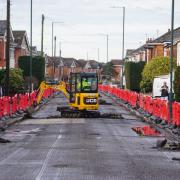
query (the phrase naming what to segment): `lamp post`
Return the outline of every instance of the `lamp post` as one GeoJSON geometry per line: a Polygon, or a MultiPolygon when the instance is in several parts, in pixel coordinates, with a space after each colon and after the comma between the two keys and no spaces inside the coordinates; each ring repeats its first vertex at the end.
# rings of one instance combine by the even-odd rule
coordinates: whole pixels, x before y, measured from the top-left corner
{"type": "Polygon", "coordinates": [[[174,0],[172,0],[172,7],[171,14],[172,12],[171,17],[171,45],[170,60],[170,89],[169,104],[169,110],[170,118],[170,122],[172,122],[172,115],[173,117],[172,111],[173,95],[173,90],[172,92],[173,86],[173,51],[174,35],[174,10],[175,4],[174,0]]]}
{"type": "Polygon", "coordinates": [[[31,0],[31,4],[30,7],[31,5],[30,10],[30,76],[29,89],[30,94],[32,91],[32,4],[33,4],[32,0],[31,0]]]}
{"type": "MultiPolygon", "coordinates": [[[[119,7],[121,6],[114,6],[110,8],[116,8],[123,9],[123,28],[122,43],[122,60],[124,63],[124,56],[125,42],[125,8],[126,10],[125,6],[119,7]]],[[[124,81],[123,77],[124,71],[124,64],[123,62],[122,67],[121,82],[121,88],[123,88],[123,82],[124,84],[123,80],[124,81]]]]}
{"type": "Polygon", "coordinates": [[[44,23],[45,17],[43,13],[42,16],[42,27],[41,40],[41,56],[45,55],[44,54],[44,23]]]}

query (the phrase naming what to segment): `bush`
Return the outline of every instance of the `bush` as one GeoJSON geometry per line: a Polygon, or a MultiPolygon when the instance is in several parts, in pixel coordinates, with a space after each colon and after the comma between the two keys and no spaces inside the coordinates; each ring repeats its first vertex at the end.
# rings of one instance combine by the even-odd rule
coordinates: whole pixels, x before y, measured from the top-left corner
{"type": "Polygon", "coordinates": [[[178,102],[180,102],[180,67],[177,67],[175,71],[174,80],[174,86],[175,100],[178,102]]]}
{"type": "Polygon", "coordinates": [[[142,72],[144,68],[145,64],[145,62],[141,62],[143,61],[137,63],[135,62],[126,62],[125,65],[125,70],[126,84],[126,88],[133,91],[138,91],[139,93],[140,89],[140,83],[142,79],[142,72]]]}
{"type": "MultiPolygon", "coordinates": [[[[18,69],[10,69],[9,78],[9,93],[12,95],[18,93],[22,93],[20,92],[24,91],[24,82],[22,70],[18,69]]],[[[0,70],[0,84],[4,86],[2,87],[4,87],[6,79],[6,75],[5,70],[0,70]]]]}
{"type": "MultiPolygon", "coordinates": [[[[38,80],[37,86],[36,86],[33,88],[37,88],[42,81],[44,80],[45,72],[45,59],[42,57],[40,56],[36,57],[38,56],[34,57],[33,56],[32,63],[32,75],[34,80],[35,78],[37,82],[38,80]]],[[[30,56],[21,56],[18,61],[19,67],[20,68],[23,70],[23,75],[26,80],[29,79],[30,73],[29,65],[30,63],[30,56]]],[[[29,83],[27,82],[26,82],[27,84],[29,83]]]]}
{"type": "MultiPolygon", "coordinates": [[[[140,84],[141,90],[141,91],[146,92],[152,92],[153,80],[155,76],[157,76],[169,74],[170,70],[170,58],[166,57],[156,57],[158,58],[154,58],[147,64],[146,64],[144,69],[142,73],[142,80],[140,84]]],[[[173,63],[175,69],[176,67],[176,61],[174,58],[173,63]]]]}

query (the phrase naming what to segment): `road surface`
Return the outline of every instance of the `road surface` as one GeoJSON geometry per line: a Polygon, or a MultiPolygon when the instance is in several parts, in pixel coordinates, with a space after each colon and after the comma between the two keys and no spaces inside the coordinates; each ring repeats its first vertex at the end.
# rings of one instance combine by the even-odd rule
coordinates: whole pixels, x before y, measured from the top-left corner
{"type": "MultiPolygon", "coordinates": [[[[171,160],[174,157],[180,157],[180,153],[176,151],[172,152],[165,150],[153,148],[157,140],[163,137],[141,137],[130,129],[135,126],[142,126],[145,124],[136,117],[128,113],[128,111],[114,103],[110,106],[105,105],[101,106],[101,112],[114,112],[121,113],[125,119],[63,119],[55,118],[59,115],[56,111],[56,106],[65,103],[65,99],[61,95],[50,101],[47,105],[37,113],[33,115],[33,119],[28,119],[11,127],[3,134],[1,133],[0,137],[12,141],[6,144],[0,144],[0,180],[180,180],[180,162],[171,160]]],[[[110,102],[112,100],[106,99],[110,102]]]]}

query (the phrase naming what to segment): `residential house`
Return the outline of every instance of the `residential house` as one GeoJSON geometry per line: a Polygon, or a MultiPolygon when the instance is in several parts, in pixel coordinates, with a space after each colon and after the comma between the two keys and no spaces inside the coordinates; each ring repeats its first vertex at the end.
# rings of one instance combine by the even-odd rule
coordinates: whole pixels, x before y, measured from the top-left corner
{"type": "Polygon", "coordinates": [[[77,61],[76,59],[72,58],[62,58],[62,56],[60,60],[59,73],[59,80],[65,80],[65,81],[69,79],[71,71],[72,72],[77,72],[77,69],[78,65],[76,61],[77,61]]]}
{"type": "MultiPolygon", "coordinates": [[[[32,46],[32,55],[35,56],[41,56],[41,52],[37,50],[37,47],[36,46],[32,46]]],[[[30,48],[31,48],[31,47],[30,46],[30,48]]]]}
{"type": "Polygon", "coordinates": [[[86,63],[83,70],[85,71],[83,72],[99,72],[99,71],[101,68],[100,63],[96,62],[98,61],[92,60],[88,60],[90,61],[86,61],[86,63]]]}
{"type": "MultiPolygon", "coordinates": [[[[5,56],[6,52],[6,40],[7,28],[7,24],[6,20],[0,20],[0,69],[4,69],[6,66],[6,58],[5,60],[6,54],[5,56]]],[[[10,28],[10,68],[14,68],[15,66],[14,51],[14,38],[12,30],[12,28],[10,28]]]]}
{"type": "Polygon", "coordinates": [[[67,81],[69,79],[71,71],[72,72],[96,72],[100,75],[102,68],[101,64],[93,60],[87,61],[80,59],[82,60],[77,60],[73,58],[54,57],[53,58],[48,56],[47,56],[46,61],[46,77],[50,77],[59,80],[67,81]]]}
{"type": "Polygon", "coordinates": [[[83,59],[80,59],[75,62],[78,64],[77,67],[78,65],[77,72],[84,72],[84,69],[86,65],[87,61],[83,59]]]}
{"type": "Polygon", "coordinates": [[[29,55],[29,49],[30,51],[29,43],[26,31],[13,31],[14,38],[15,48],[14,56],[15,58],[15,67],[18,68],[18,60],[20,56],[24,56],[29,55]]]}
{"type": "MultiPolygon", "coordinates": [[[[139,62],[140,61],[145,61],[148,63],[152,58],[159,57],[170,57],[171,38],[171,32],[169,29],[166,33],[156,39],[148,39],[145,44],[138,48],[133,51],[127,51],[126,60],[129,61],[139,62]]],[[[173,53],[173,57],[178,58],[178,54],[179,54],[178,50],[180,37],[180,27],[174,30],[174,42],[173,53]]],[[[180,62],[179,63],[180,65],[180,62]]]]}
{"type": "Polygon", "coordinates": [[[46,56],[45,58],[46,66],[45,70],[46,74],[46,78],[58,79],[59,77],[59,72],[60,58],[58,57],[54,57],[46,56]]]}
{"type": "MultiPolygon", "coordinates": [[[[147,51],[147,62],[151,60],[153,58],[160,56],[169,57],[170,55],[171,39],[171,32],[169,29],[168,32],[167,32],[161,36],[156,39],[152,41],[147,43],[146,47],[147,51]]],[[[174,42],[173,53],[173,57],[177,58],[177,43],[176,43],[180,38],[180,27],[174,30],[174,42]]]]}

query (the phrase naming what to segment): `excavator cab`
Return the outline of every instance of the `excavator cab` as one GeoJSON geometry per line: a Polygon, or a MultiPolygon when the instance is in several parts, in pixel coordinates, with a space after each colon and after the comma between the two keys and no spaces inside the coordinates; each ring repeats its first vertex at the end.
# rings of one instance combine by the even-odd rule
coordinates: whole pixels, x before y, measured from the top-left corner
{"type": "Polygon", "coordinates": [[[71,107],[77,110],[98,110],[99,106],[98,101],[99,94],[98,93],[98,77],[97,73],[71,73],[70,76],[70,89],[69,93],[70,97],[69,101],[70,103],[70,107],[71,107]]]}

